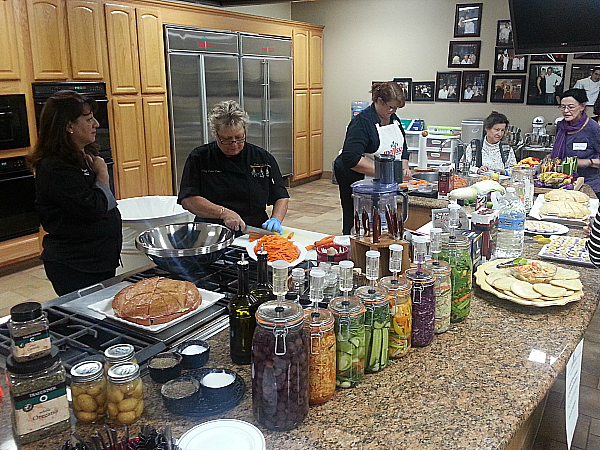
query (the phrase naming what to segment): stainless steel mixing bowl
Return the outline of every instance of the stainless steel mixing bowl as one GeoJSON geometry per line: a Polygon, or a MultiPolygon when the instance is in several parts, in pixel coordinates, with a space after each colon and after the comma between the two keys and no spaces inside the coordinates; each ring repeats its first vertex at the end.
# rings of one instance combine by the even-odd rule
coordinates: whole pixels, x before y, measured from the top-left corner
{"type": "Polygon", "coordinates": [[[229,246],[235,238],[233,231],[222,225],[198,222],[186,222],[159,226],[149,229],[139,234],[135,241],[136,247],[143,252],[159,267],[170,272],[185,275],[193,275],[220,258],[225,248],[229,246]]]}

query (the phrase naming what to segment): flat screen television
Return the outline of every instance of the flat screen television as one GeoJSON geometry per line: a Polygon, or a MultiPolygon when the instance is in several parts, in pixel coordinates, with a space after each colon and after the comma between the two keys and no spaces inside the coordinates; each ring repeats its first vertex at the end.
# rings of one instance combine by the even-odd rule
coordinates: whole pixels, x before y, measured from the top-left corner
{"type": "Polygon", "coordinates": [[[580,52],[600,52],[600,0],[509,0],[509,6],[513,35],[515,54],[575,53],[580,52]]]}

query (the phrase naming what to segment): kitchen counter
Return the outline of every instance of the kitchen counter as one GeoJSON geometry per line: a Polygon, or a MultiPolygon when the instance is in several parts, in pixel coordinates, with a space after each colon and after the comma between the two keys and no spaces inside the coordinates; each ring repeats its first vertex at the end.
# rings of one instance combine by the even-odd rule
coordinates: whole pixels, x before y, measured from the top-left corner
{"type": "MultiPolygon", "coordinates": [[[[449,331],[436,337],[429,347],[415,349],[401,360],[392,360],[384,371],[366,376],[363,382],[353,389],[337,391],[332,400],[321,406],[312,407],[308,417],[298,429],[287,432],[264,431],[268,450],[380,449],[384,450],[497,449],[513,448],[515,435],[524,428],[538,404],[544,400],[549,389],[581,339],[598,305],[600,281],[595,270],[579,267],[585,295],[582,300],[560,307],[537,308],[521,306],[495,297],[475,287],[471,314],[464,323],[452,325],[449,331]]],[[[174,437],[178,437],[191,427],[206,420],[221,418],[241,419],[257,424],[251,409],[251,366],[235,366],[230,363],[228,352],[228,333],[224,331],[209,340],[212,348],[208,366],[233,368],[245,379],[247,391],[240,405],[229,412],[203,419],[179,417],[164,411],[158,385],[145,376],[145,412],[133,429],[145,424],[161,427],[168,423],[172,425],[174,437]]],[[[0,405],[0,449],[7,450],[15,448],[10,431],[10,402],[6,394],[0,405]]],[[[62,433],[20,448],[27,450],[56,450],[68,437],[68,433],[62,433]]],[[[83,436],[88,436],[103,424],[87,425],[73,424],[73,429],[83,436]]],[[[535,257],[540,247],[527,243],[524,257],[535,257]]],[[[6,382],[2,376],[0,385],[7,393],[6,382]]],[[[581,230],[573,230],[572,235],[581,236],[581,230]]]]}
{"type": "Polygon", "coordinates": [[[431,221],[431,209],[437,209],[444,208],[448,206],[449,201],[447,200],[408,195],[409,213],[408,218],[404,225],[407,229],[416,230],[425,224],[431,221]]]}

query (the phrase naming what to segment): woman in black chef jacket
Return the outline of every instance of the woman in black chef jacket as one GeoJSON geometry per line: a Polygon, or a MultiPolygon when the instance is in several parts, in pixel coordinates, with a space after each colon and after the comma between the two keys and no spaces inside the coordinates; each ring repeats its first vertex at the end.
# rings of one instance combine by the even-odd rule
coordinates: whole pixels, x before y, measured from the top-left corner
{"type": "Polygon", "coordinates": [[[374,174],[374,163],[371,155],[382,153],[396,155],[401,157],[404,177],[412,175],[408,165],[408,154],[407,145],[404,138],[405,134],[399,119],[395,113],[398,108],[402,108],[405,104],[405,98],[399,85],[393,81],[383,83],[373,83],[371,92],[372,96],[372,104],[353,118],[347,128],[344,144],[341,152],[334,162],[334,172],[339,189],[343,216],[343,226],[342,233],[346,235],[350,233],[353,226],[353,205],[351,184],[374,174]]]}
{"type": "Polygon", "coordinates": [[[96,130],[99,125],[94,116],[96,102],[73,91],[64,90],[56,93],[46,101],[40,116],[38,141],[28,160],[35,173],[36,189],[36,209],[40,217],[41,224],[47,233],[43,239],[43,251],[41,255],[47,276],[57,294],[62,295],[97,283],[114,276],[118,265],[122,242],[121,227],[121,218],[115,198],[110,190],[108,170],[95,145],[96,130]]]}
{"type": "Polygon", "coordinates": [[[212,133],[216,140],[196,148],[188,155],[182,175],[178,201],[186,209],[196,215],[198,220],[221,223],[236,231],[243,231],[247,225],[264,228],[280,233],[284,232],[281,225],[288,208],[289,196],[275,158],[267,151],[246,141],[249,116],[232,100],[216,104],[209,115],[209,122],[212,133]],[[270,219],[265,210],[267,205],[274,205],[270,219]]]}

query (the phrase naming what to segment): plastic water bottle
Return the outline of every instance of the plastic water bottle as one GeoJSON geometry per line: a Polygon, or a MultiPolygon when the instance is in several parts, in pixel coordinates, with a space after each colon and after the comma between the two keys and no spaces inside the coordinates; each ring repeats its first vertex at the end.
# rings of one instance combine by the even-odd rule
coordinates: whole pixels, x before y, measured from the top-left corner
{"type": "Polygon", "coordinates": [[[524,228],[525,218],[526,214],[524,205],[520,198],[516,195],[514,188],[510,187],[506,189],[506,194],[503,199],[502,206],[499,216],[499,221],[497,238],[496,253],[496,258],[515,258],[521,256],[523,250],[524,228]]]}

